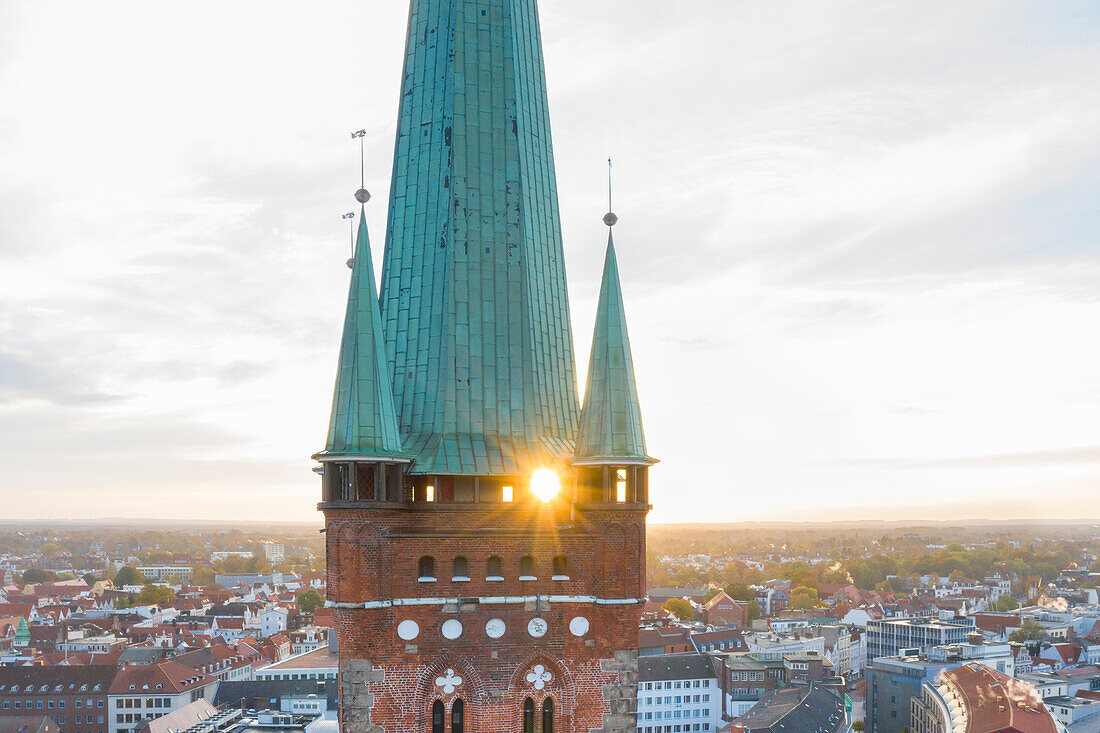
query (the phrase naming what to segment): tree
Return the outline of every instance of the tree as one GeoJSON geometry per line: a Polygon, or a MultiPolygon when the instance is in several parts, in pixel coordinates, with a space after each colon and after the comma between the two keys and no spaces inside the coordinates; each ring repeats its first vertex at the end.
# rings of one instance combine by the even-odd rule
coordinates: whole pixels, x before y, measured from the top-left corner
{"type": "Polygon", "coordinates": [[[1009,641],[1023,644],[1024,643],[1042,640],[1046,635],[1045,630],[1035,622],[1031,621],[1025,621],[1021,627],[1009,635],[1009,641]]]}
{"type": "Polygon", "coordinates": [[[63,552],[68,552],[65,548],[53,542],[47,542],[38,548],[38,552],[46,556],[53,556],[63,552]]]}
{"type": "Polygon", "coordinates": [[[815,588],[811,588],[804,586],[799,586],[794,588],[791,594],[790,605],[791,609],[801,610],[813,608],[819,606],[818,592],[815,588]]]}
{"type": "Polygon", "coordinates": [[[693,620],[694,616],[694,612],[691,605],[687,600],[680,598],[670,598],[663,604],[663,609],[671,613],[681,620],[693,620]]]}
{"type": "Polygon", "coordinates": [[[114,586],[118,588],[128,585],[137,585],[144,584],[146,579],[135,568],[128,566],[123,566],[116,574],[113,580],[114,586]]]}
{"type": "Polygon", "coordinates": [[[858,733],[862,733],[865,728],[865,724],[863,720],[854,720],[852,726],[852,730],[858,733]]]}
{"type": "Polygon", "coordinates": [[[718,588],[709,588],[706,594],[704,602],[708,602],[722,591],[718,588]]]}
{"type": "Polygon", "coordinates": [[[1019,608],[1019,603],[1012,595],[1004,594],[994,601],[992,605],[994,611],[1003,612],[1014,610],[1019,608]]]}
{"type": "Polygon", "coordinates": [[[747,610],[747,619],[751,621],[762,616],[762,611],[758,602],[754,599],[748,601],[747,610]]]}
{"type": "Polygon", "coordinates": [[[314,589],[310,589],[300,593],[297,597],[297,607],[303,613],[312,613],[318,608],[324,605],[325,599],[314,589]]]}
{"type": "Polygon", "coordinates": [[[136,598],[136,603],[142,605],[164,605],[175,599],[173,591],[167,585],[153,584],[146,584],[136,598]]]}
{"type": "Polygon", "coordinates": [[[750,601],[754,599],[754,595],[747,585],[738,583],[734,583],[725,587],[725,591],[733,600],[750,601]]]}
{"type": "Polygon", "coordinates": [[[36,568],[31,568],[24,572],[21,579],[22,585],[42,583],[52,581],[56,579],[56,574],[50,571],[43,570],[36,568]]]}
{"type": "Polygon", "coordinates": [[[85,573],[82,577],[85,583],[90,587],[94,586],[99,579],[94,574],[90,573],[85,573]]]}
{"type": "Polygon", "coordinates": [[[215,573],[211,568],[205,567],[199,567],[195,572],[193,576],[192,583],[197,586],[203,587],[211,585],[215,582],[215,573]]]}

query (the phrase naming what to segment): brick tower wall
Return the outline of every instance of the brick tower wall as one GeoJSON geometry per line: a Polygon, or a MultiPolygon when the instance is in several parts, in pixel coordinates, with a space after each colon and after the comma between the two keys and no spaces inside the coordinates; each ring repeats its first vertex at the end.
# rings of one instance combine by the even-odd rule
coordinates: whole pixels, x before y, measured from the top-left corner
{"type": "Polygon", "coordinates": [[[637,633],[644,589],[644,511],[620,506],[579,511],[571,518],[567,508],[551,509],[543,505],[475,508],[441,504],[425,510],[403,508],[364,510],[327,509],[329,599],[336,607],[341,664],[341,706],[344,731],[431,731],[431,706],[436,699],[445,703],[448,732],[455,699],[464,700],[466,733],[521,732],[523,701],[530,696],[539,712],[546,697],[554,699],[555,732],[633,731],[637,673],[637,633]],[[424,553],[434,556],[436,582],[420,582],[417,563],[424,553]],[[470,581],[452,581],[452,563],[455,556],[468,558],[470,581]],[[487,558],[500,556],[504,581],[486,580],[487,558]],[[519,580],[521,556],[532,556],[536,580],[519,580]],[[564,555],[568,580],[551,578],[552,558],[564,555]],[[397,626],[411,620],[419,627],[415,638],[401,639],[397,626]],[[528,624],[535,618],[545,621],[546,631],[540,638],[529,633],[528,624]],[[485,628],[490,619],[504,622],[503,634],[493,639],[485,628]],[[458,621],[462,632],[451,640],[444,635],[444,623],[458,621]],[[569,628],[577,617],[587,620],[587,629],[569,628]]]}

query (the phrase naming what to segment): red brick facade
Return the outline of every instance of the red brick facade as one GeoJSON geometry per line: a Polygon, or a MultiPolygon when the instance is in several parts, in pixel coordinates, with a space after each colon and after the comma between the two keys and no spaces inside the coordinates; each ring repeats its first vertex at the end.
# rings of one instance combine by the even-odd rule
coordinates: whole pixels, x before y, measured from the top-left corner
{"type": "Polygon", "coordinates": [[[525,700],[532,699],[536,731],[541,731],[544,700],[552,699],[554,733],[632,730],[636,679],[637,633],[644,593],[645,505],[593,505],[572,510],[564,503],[464,504],[419,502],[348,508],[326,505],[329,600],[335,604],[341,661],[342,724],[345,731],[433,732],[432,705],[441,700],[446,714],[443,730],[451,733],[455,701],[462,699],[463,733],[522,733],[525,700]],[[420,578],[420,558],[434,557],[434,582],[420,578]],[[466,580],[454,580],[455,557],[466,558],[466,580]],[[500,574],[490,573],[489,558],[500,558],[500,574]]]}

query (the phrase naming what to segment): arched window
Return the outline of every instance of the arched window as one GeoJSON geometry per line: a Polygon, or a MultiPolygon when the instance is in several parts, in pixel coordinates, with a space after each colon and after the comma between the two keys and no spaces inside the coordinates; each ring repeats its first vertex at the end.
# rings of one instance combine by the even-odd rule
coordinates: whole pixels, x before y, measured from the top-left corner
{"type": "Polygon", "coordinates": [[[491,578],[499,578],[503,577],[502,561],[500,557],[495,555],[489,557],[487,563],[487,576],[491,578]]]}
{"type": "Polygon", "coordinates": [[[542,733],[553,733],[553,699],[548,697],[544,702],[542,708],[542,733]]]}
{"type": "Polygon", "coordinates": [[[432,704],[432,733],[444,733],[445,719],[445,713],[443,701],[437,700],[432,704]]]}
{"type": "Polygon", "coordinates": [[[452,708],[451,733],[464,733],[464,701],[460,698],[454,701],[452,708]]]}
{"type": "Polygon", "coordinates": [[[565,555],[558,555],[553,558],[553,576],[567,576],[567,563],[565,555]]]}
{"type": "Polygon", "coordinates": [[[453,565],[453,576],[456,578],[469,578],[469,564],[467,558],[462,556],[458,556],[454,558],[453,565]]]}
{"type": "Polygon", "coordinates": [[[521,579],[528,578],[534,578],[535,574],[534,569],[534,561],[533,557],[529,555],[526,555],[520,558],[520,573],[521,579]]]}
{"type": "Polygon", "coordinates": [[[424,556],[420,558],[418,566],[418,573],[420,578],[435,578],[434,558],[431,556],[424,556]]]}
{"type": "Polygon", "coordinates": [[[535,706],[534,701],[530,698],[526,698],[523,704],[523,733],[535,733],[535,706]]]}

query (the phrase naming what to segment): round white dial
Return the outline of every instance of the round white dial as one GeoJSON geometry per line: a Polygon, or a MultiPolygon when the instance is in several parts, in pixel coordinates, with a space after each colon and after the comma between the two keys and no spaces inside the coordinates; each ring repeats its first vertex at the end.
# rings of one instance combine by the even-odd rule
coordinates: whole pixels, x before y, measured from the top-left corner
{"type": "Polygon", "coordinates": [[[485,629],[487,636],[493,639],[500,639],[505,633],[506,629],[506,625],[504,621],[500,619],[494,618],[486,622],[485,629]]]}
{"type": "Polygon", "coordinates": [[[548,624],[545,619],[536,617],[531,619],[528,624],[528,631],[531,636],[535,638],[539,638],[545,635],[548,629],[548,624]]]}

